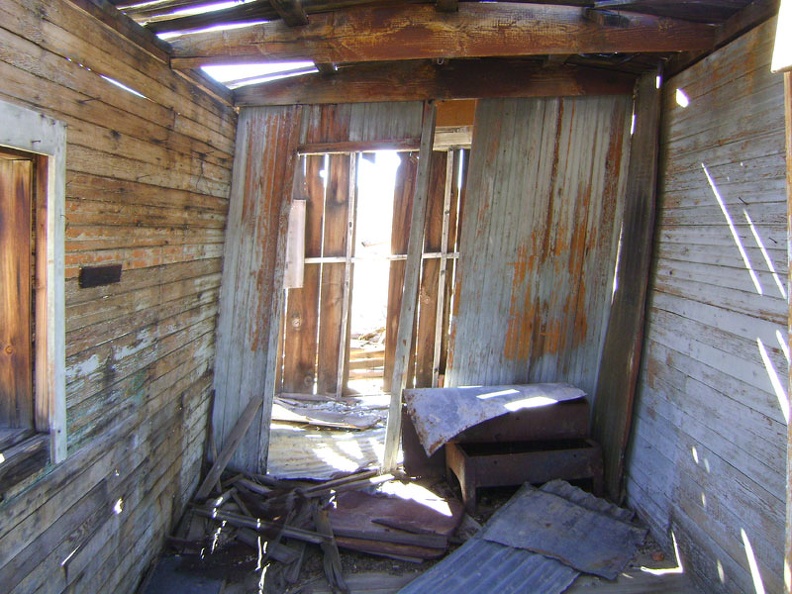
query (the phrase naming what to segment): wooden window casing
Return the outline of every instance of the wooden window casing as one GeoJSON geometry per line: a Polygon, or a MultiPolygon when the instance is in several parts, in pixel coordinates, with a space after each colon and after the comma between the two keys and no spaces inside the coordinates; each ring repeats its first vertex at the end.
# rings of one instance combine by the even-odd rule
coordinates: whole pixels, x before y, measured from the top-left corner
{"type": "Polygon", "coordinates": [[[0,101],[0,193],[0,228],[0,282],[5,286],[0,295],[0,358],[0,381],[4,382],[0,395],[0,498],[14,485],[37,471],[49,462],[57,463],[66,458],[64,253],[65,167],[66,130],[64,124],[33,111],[0,101]]]}

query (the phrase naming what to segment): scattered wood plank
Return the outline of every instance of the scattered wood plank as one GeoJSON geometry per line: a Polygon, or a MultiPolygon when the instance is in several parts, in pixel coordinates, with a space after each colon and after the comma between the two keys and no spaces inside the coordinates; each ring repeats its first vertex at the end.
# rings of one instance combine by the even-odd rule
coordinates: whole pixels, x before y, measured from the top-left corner
{"type": "Polygon", "coordinates": [[[222,474],[235,451],[258,412],[263,402],[262,398],[253,398],[248,404],[234,427],[228,437],[227,442],[219,454],[217,459],[210,470],[197,492],[195,498],[199,500],[206,498],[222,474]]]}

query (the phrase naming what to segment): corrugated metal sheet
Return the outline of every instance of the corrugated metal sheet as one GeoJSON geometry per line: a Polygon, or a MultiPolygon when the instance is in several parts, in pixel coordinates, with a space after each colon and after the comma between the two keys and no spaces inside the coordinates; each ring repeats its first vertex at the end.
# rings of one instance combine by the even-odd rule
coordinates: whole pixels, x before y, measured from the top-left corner
{"type": "MultiPolygon", "coordinates": [[[[545,594],[555,594],[565,591],[579,575],[578,571],[556,560],[524,549],[512,547],[483,539],[489,527],[501,517],[508,514],[508,506],[513,500],[496,512],[484,529],[447,557],[400,591],[403,594],[445,593],[486,594],[538,593],[545,594]]],[[[628,521],[633,514],[602,499],[597,498],[564,481],[558,480],[546,483],[539,491],[557,496],[573,504],[594,512],[603,517],[618,521],[628,521]]],[[[521,523],[512,519],[513,526],[521,523]]]]}
{"type": "Polygon", "coordinates": [[[558,560],[582,572],[594,574],[610,579],[615,579],[633,555],[646,536],[646,530],[587,509],[554,494],[525,485],[498,513],[482,531],[481,538],[516,548],[527,549],[558,560]]]}
{"type": "Polygon", "coordinates": [[[306,106],[302,124],[300,145],[305,145],[337,143],[360,143],[397,144],[403,147],[409,145],[417,149],[420,142],[423,107],[423,102],[378,103],[371,103],[306,106]]]}
{"type": "Polygon", "coordinates": [[[559,562],[525,550],[513,548],[474,537],[428,571],[400,590],[400,594],[455,593],[476,594],[520,594],[531,593],[556,594],[566,590],[579,575],[577,571],[559,562]]]}
{"type": "Polygon", "coordinates": [[[607,320],[627,166],[631,97],[615,96],[578,98],[479,101],[468,178],[459,267],[458,312],[452,336],[451,359],[446,379],[447,385],[520,383],[566,381],[593,394],[604,326],[607,320]]]}
{"type": "Polygon", "coordinates": [[[283,423],[273,423],[270,433],[267,474],[275,478],[284,479],[305,479],[326,480],[366,468],[378,466],[381,462],[384,449],[385,428],[377,428],[361,431],[340,431],[303,428],[283,423]]]}

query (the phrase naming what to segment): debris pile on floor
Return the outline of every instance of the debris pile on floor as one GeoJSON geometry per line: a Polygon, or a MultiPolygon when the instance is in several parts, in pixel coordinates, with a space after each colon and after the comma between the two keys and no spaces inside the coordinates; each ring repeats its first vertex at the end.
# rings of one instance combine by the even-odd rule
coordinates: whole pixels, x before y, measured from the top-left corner
{"type": "Polygon", "coordinates": [[[176,535],[168,541],[181,554],[206,555],[236,542],[249,546],[257,556],[260,570],[273,562],[279,563],[278,578],[281,582],[275,588],[283,592],[299,580],[307,545],[318,546],[323,553],[324,575],[333,589],[342,592],[349,591],[342,570],[339,548],[414,563],[441,557],[448,551],[450,539],[463,519],[463,507],[457,500],[447,501],[416,485],[395,480],[392,475],[380,475],[375,471],[365,471],[333,480],[316,483],[278,480],[265,476],[244,474],[228,475],[221,481],[222,489],[204,501],[196,501],[191,505],[176,535]]]}
{"type": "MultiPolygon", "coordinates": [[[[642,543],[647,531],[631,524],[631,514],[560,480],[552,481],[538,489],[526,484],[482,526],[465,513],[462,504],[453,497],[440,497],[418,485],[370,470],[323,482],[277,480],[267,476],[226,473],[211,496],[190,506],[176,534],[168,540],[172,548],[184,557],[208,557],[232,546],[245,546],[257,562],[258,588],[238,592],[354,592],[375,590],[357,589],[361,576],[345,574],[340,550],[395,560],[420,570],[422,561],[440,559],[421,574],[414,572],[408,579],[392,580],[389,589],[375,591],[426,592],[464,592],[521,591],[564,592],[582,571],[614,580],[642,543]],[[306,559],[320,556],[324,580],[305,567],[306,559]]],[[[368,578],[382,584],[389,576],[381,571],[379,580],[370,572],[368,578]]]]}

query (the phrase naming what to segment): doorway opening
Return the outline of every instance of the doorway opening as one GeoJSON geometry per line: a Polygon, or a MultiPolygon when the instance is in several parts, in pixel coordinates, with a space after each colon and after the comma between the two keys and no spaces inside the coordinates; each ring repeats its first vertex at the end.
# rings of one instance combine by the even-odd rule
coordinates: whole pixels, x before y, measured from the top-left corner
{"type": "MultiPolygon", "coordinates": [[[[295,183],[289,227],[286,285],[281,330],[268,470],[285,478],[298,478],[282,471],[286,467],[312,474],[311,478],[327,478],[305,456],[319,457],[319,464],[349,471],[343,459],[373,457],[362,465],[381,459],[403,288],[413,196],[418,162],[418,152],[368,151],[300,155],[295,183]],[[347,433],[329,436],[326,427],[347,433]]],[[[434,151],[416,319],[414,326],[408,387],[442,386],[451,315],[465,159],[465,149],[434,151]]]]}

